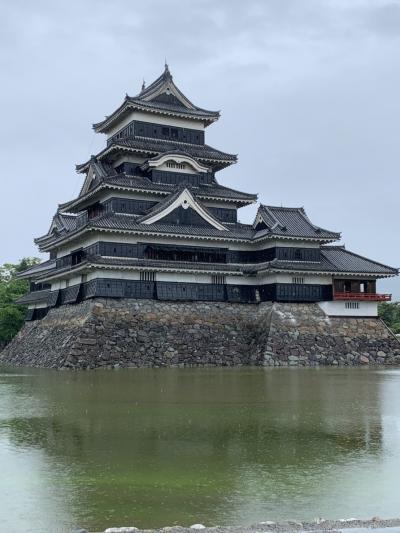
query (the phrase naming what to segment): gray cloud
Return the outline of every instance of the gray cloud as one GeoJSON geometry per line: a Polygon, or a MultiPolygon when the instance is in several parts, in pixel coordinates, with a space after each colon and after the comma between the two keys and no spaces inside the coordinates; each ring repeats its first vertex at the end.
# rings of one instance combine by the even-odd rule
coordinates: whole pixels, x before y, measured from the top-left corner
{"type": "Polygon", "coordinates": [[[400,37],[400,4],[397,2],[389,2],[382,5],[371,11],[368,18],[368,25],[370,30],[377,32],[379,36],[388,37],[392,36],[397,38],[400,37]]]}
{"type": "MultiPolygon", "coordinates": [[[[222,109],[222,120],[207,131],[208,141],[218,147],[239,154],[239,164],[219,174],[222,183],[260,193],[261,201],[273,204],[304,205],[317,224],[342,231],[346,245],[356,251],[390,264],[400,266],[398,229],[400,105],[399,101],[400,67],[399,54],[400,2],[378,0],[228,0],[168,1],[94,0],[61,2],[16,0],[0,4],[0,46],[1,90],[0,173],[2,197],[0,261],[13,261],[26,254],[36,254],[31,237],[44,234],[58,203],[72,198],[79,190],[82,178],[74,173],[74,166],[102,147],[105,139],[92,133],[91,125],[120,104],[125,93],[138,93],[143,77],[149,82],[159,75],[166,55],[178,84],[195,103],[208,108],[222,109]]],[[[400,294],[399,281],[384,281],[381,288],[400,294]]],[[[249,221],[255,209],[245,208],[241,219],[249,221]]]]}

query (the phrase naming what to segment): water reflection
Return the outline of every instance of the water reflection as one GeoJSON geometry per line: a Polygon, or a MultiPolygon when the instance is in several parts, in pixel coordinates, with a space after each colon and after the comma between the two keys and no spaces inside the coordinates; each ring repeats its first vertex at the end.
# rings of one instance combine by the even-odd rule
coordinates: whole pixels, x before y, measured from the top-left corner
{"type": "MultiPolygon", "coordinates": [[[[95,531],[111,525],[128,524],[150,527],[176,523],[187,524],[200,521],[208,524],[251,523],[257,520],[299,518],[388,515],[397,515],[396,479],[393,472],[399,473],[399,412],[392,400],[398,397],[400,374],[356,369],[137,369],[114,371],[77,372],[31,371],[17,375],[9,371],[0,375],[0,466],[6,461],[10,474],[0,481],[0,487],[6,496],[0,504],[0,519],[7,514],[7,495],[14,468],[18,479],[13,495],[19,495],[21,507],[27,499],[40,508],[59,515],[64,529],[81,524],[95,531]],[[396,424],[383,427],[387,405],[396,424]],[[20,472],[16,454],[24,459],[25,480],[20,472]],[[31,483],[46,487],[47,493],[35,493],[31,483]],[[386,477],[382,475],[382,464],[389,465],[386,477]],[[389,453],[386,443],[387,438],[392,442],[389,453]]],[[[32,524],[30,531],[54,531],[54,523],[45,527],[32,524]]]]}

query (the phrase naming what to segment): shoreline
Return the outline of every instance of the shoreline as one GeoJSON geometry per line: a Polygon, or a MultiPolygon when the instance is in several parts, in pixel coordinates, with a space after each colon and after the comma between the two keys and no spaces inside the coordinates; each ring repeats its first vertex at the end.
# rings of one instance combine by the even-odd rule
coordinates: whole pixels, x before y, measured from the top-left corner
{"type": "MultiPolygon", "coordinates": [[[[261,532],[270,533],[319,532],[328,531],[332,533],[338,533],[344,530],[349,533],[360,533],[370,531],[386,530],[388,533],[393,532],[400,532],[400,518],[392,519],[382,519],[375,517],[369,520],[353,519],[329,520],[317,519],[311,522],[289,521],[280,522],[266,521],[257,523],[247,526],[205,526],[201,524],[195,524],[189,527],[177,526],[168,526],[156,529],[140,529],[133,526],[129,527],[110,527],[99,533],[153,533],[157,532],[180,533],[192,533],[197,530],[205,531],[203,533],[234,533],[261,532]]],[[[77,529],[72,533],[90,533],[83,529],[77,529]]]]}

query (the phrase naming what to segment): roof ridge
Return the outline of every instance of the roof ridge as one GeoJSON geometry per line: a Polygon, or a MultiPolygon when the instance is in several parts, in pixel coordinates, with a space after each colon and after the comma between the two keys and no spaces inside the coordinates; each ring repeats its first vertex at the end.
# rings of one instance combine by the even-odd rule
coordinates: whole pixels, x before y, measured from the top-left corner
{"type": "MultiPolygon", "coordinates": [[[[172,104],[169,110],[168,107],[164,107],[165,111],[169,111],[171,113],[184,113],[189,115],[202,117],[200,115],[195,113],[197,112],[202,113],[206,116],[211,116],[220,117],[220,111],[214,111],[202,108],[194,105],[194,108],[185,107],[182,103],[182,110],[177,109],[176,105],[174,110],[172,104]]],[[[156,97],[152,100],[153,99],[145,100],[138,97],[140,96],[131,96],[127,95],[121,107],[125,104],[129,105],[130,103],[133,104],[140,105],[144,107],[150,107],[154,109],[158,108],[153,104],[159,104],[159,107],[162,111],[163,106],[167,106],[171,104],[154,101],[156,97]]],[[[111,114],[104,119],[100,124],[105,121],[113,115],[111,114]]],[[[115,111],[117,111],[121,108],[119,108],[115,111]]]]}
{"type": "Polygon", "coordinates": [[[274,209],[285,210],[298,211],[304,208],[300,207],[296,207],[278,206],[273,206],[265,204],[260,204],[260,206],[269,209],[274,209]]]}
{"type": "Polygon", "coordinates": [[[57,210],[57,212],[56,214],[60,216],[66,217],[70,217],[75,218],[77,217],[77,214],[73,213],[65,213],[61,211],[57,210]]]}
{"type": "MultiPolygon", "coordinates": [[[[245,195],[258,197],[257,193],[249,193],[235,189],[222,185],[216,181],[216,183],[215,183],[218,187],[219,188],[226,190],[237,192],[245,195]]],[[[209,185],[203,185],[205,187],[209,185]]]]}

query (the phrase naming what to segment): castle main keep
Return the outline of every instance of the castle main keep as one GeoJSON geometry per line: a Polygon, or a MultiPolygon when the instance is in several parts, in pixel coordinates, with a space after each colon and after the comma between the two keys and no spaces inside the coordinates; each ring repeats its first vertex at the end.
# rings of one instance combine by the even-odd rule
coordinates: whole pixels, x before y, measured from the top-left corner
{"type": "MultiPolygon", "coordinates": [[[[206,143],[206,129],[220,119],[220,113],[201,108],[191,102],[177,87],[167,65],[161,76],[135,96],[126,96],[121,105],[101,122],[93,125],[94,131],[106,135],[106,147],[76,168],[83,177],[83,185],[77,197],[58,206],[47,233],[35,240],[41,252],[50,254],[47,260],[20,274],[30,280],[30,292],[18,301],[28,307],[26,328],[33,332],[59,322],[64,313],[79,316],[79,311],[62,311],[63,307],[80,306],[87,309],[99,299],[117,302],[131,309],[135,302],[153,301],[156,309],[164,302],[187,310],[188,304],[198,310],[208,303],[214,310],[234,303],[240,316],[240,303],[256,315],[260,306],[284,310],[285,303],[296,314],[296,306],[311,306],[319,317],[371,319],[377,321],[377,303],[390,300],[390,295],[378,293],[377,279],[398,275],[397,269],[358,255],[337,244],[341,233],[315,225],[308,217],[303,207],[280,207],[260,203],[253,224],[240,223],[238,216],[240,208],[256,202],[256,194],[222,186],[218,181],[218,173],[238,160],[236,156],[212,147],[206,143]]],[[[357,350],[353,346],[351,352],[368,354],[368,348],[357,350]]],[[[76,333],[77,338],[85,338],[85,334],[76,333]]],[[[147,327],[141,323],[142,334],[147,327]]]]}

